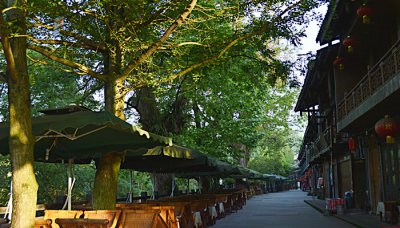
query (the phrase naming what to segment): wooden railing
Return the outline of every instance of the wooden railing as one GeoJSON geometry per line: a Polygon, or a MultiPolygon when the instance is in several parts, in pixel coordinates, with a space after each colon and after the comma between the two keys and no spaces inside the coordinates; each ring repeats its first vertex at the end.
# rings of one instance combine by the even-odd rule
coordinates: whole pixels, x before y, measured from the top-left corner
{"type": "Polygon", "coordinates": [[[332,146],[333,141],[332,138],[332,128],[330,127],[326,129],[325,129],[323,133],[319,135],[317,139],[313,142],[311,149],[311,161],[317,158],[322,154],[329,150],[332,146]]]}
{"type": "Polygon", "coordinates": [[[374,67],[368,69],[368,73],[360,81],[350,92],[346,94],[344,98],[338,105],[338,120],[340,121],[356,108],[364,101],[368,98],[372,96],[379,88],[392,78],[400,71],[400,39],[380,60],[374,67]]]}
{"type": "Polygon", "coordinates": [[[306,170],[308,166],[308,162],[310,161],[306,161],[304,162],[299,166],[299,170],[298,173],[300,177],[303,173],[305,173],[306,170]]]}

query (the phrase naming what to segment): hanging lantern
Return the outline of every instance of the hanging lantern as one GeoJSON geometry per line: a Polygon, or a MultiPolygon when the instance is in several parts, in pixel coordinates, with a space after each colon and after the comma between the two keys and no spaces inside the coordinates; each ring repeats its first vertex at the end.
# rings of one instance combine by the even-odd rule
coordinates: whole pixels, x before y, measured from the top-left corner
{"type": "Polygon", "coordinates": [[[348,141],[348,147],[349,151],[353,152],[355,151],[357,146],[356,144],[356,140],[354,138],[350,137],[348,141]]]}
{"type": "Polygon", "coordinates": [[[342,43],[346,49],[349,53],[352,53],[356,42],[355,43],[355,39],[350,37],[349,35],[348,37],[344,39],[342,43]]]}
{"type": "Polygon", "coordinates": [[[333,62],[333,65],[339,69],[340,70],[344,70],[344,58],[342,57],[337,56],[333,62]]]}
{"type": "Polygon", "coordinates": [[[400,133],[400,126],[398,122],[394,119],[386,115],[383,119],[379,120],[375,125],[375,130],[378,136],[381,137],[385,137],[386,139],[386,143],[394,143],[394,138],[392,137],[400,133]]]}
{"type": "Polygon", "coordinates": [[[369,24],[370,22],[370,17],[372,16],[373,12],[373,8],[368,6],[364,4],[362,6],[357,9],[357,15],[360,17],[362,17],[363,23],[364,24],[369,24]]]}

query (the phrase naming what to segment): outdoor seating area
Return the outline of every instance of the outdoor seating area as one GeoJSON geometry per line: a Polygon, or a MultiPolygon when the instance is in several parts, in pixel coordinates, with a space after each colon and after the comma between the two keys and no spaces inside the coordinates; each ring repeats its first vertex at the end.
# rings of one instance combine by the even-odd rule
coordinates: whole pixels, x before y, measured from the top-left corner
{"type": "Polygon", "coordinates": [[[211,194],[185,195],[182,196],[161,198],[157,200],[147,200],[146,202],[124,203],[117,203],[114,210],[73,210],[69,211],[63,210],[46,210],[43,217],[37,218],[35,228],[94,227],[98,228],[105,227],[111,228],[120,227],[161,228],[166,227],[175,228],[182,227],[186,227],[190,228],[195,227],[204,228],[214,225],[218,220],[223,218],[227,215],[239,211],[246,203],[246,190],[242,189],[233,189],[211,194]]]}
{"type": "MultiPolygon", "coordinates": [[[[265,174],[243,167],[236,166],[209,156],[198,151],[180,146],[173,143],[171,138],[160,136],[134,127],[106,112],[94,112],[74,107],[72,112],[52,114],[47,114],[33,119],[34,133],[37,138],[34,155],[35,161],[50,163],[62,163],[68,160],[68,179],[72,180],[74,163],[83,164],[89,164],[92,160],[96,161],[111,149],[125,150],[124,159],[121,165],[122,169],[133,170],[155,174],[165,174],[173,176],[173,185],[175,176],[182,178],[199,180],[199,191],[191,192],[187,189],[186,193],[175,196],[172,192],[170,197],[158,196],[153,185],[152,199],[142,197],[138,202],[132,199],[116,204],[115,210],[94,210],[90,201],[79,203],[72,203],[72,183],[68,181],[67,197],[64,206],[56,205],[43,205],[44,215],[36,218],[35,228],[64,227],[192,227],[206,227],[214,225],[218,220],[241,209],[252,196],[280,189],[278,179],[275,175],[265,174]],[[230,177],[242,183],[236,189],[226,186],[221,186],[202,195],[200,179],[204,177],[218,179],[230,177]],[[247,180],[256,180],[256,184],[249,184],[247,180]]],[[[1,143],[0,148],[5,155],[8,151],[8,143],[1,143]]],[[[4,124],[0,129],[6,135],[8,125],[4,124]]],[[[8,139],[4,136],[3,141],[8,139]]]]}

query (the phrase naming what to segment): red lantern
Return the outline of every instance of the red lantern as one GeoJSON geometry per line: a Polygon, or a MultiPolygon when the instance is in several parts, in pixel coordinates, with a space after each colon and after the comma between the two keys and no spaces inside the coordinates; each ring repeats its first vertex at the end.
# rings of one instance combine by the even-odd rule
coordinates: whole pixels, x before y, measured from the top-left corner
{"type": "Polygon", "coordinates": [[[354,152],[355,151],[357,146],[356,145],[356,140],[354,138],[350,137],[348,141],[348,147],[351,152],[354,152]]]}
{"type": "Polygon", "coordinates": [[[344,58],[342,57],[337,56],[333,62],[333,64],[336,68],[337,66],[339,70],[344,70],[344,58]]]}
{"type": "Polygon", "coordinates": [[[344,39],[342,43],[345,47],[349,53],[352,53],[356,42],[355,43],[355,39],[350,37],[349,35],[346,39],[344,39]]]}
{"type": "Polygon", "coordinates": [[[393,136],[394,136],[400,133],[400,124],[394,119],[386,115],[383,119],[379,120],[375,125],[375,130],[376,132],[379,137],[386,137],[386,143],[394,143],[394,141],[393,136]]]}
{"type": "Polygon", "coordinates": [[[364,25],[365,24],[369,24],[370,22],[370,17],[372,16],[373,12],[373,8],[369,7],[364,4],[365,5],[363,5],[357,9],[357,15],[360,17],[362,17],[364,25]]]}

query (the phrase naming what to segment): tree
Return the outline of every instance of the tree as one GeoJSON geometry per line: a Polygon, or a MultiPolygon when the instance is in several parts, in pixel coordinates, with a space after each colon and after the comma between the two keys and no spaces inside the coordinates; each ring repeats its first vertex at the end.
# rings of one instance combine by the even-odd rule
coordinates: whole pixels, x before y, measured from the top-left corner
{"type": "MultiPolygon", "coordinates": [[[[217,64],[230,58],[229,53],[251,44],[254,48],[263,47],[263,43],[279,38],[287,38],[296,45],[304,31],[295,27],[308,21],[307,12],[318,4],[316,0],[280,1],[213,1],[197,4],[196,0],[179,2],[169,1],[116,0],[108,1],[65,1],[32,1],[30,20],[31,30],[29,48],[49,58],[72,69],[79,74],[85,74],[105,83],[105,108],[124,120],[124,97],[132,91],[136,93],[139,88],[156,87],[181,79],[186,75],[198,72],[201,68],[211,64],[217,64]]],[[[95,182],[93,203],[96,209],[109,209],[114,207],[116,192],[116,182],[122,155],[116,153],[110,153],[102,158],[98,166],[95,182]]],[[[261,53],[268,55],[268,50],[261,53]]]]}
{"type": "Polygon", "coordinates": [[[33,152],[34,138],[32,134],[29,82],[26,53],[26,26],[25,21],[26,13],[26,0],[17,0],[13,1],[8,1],[7,6],[5,2],[1,2],[0,29],[1,41],[7,65],[8,102],[9,106],[10,137],[9,143],[12,166],[12,182],[13,206],[12,227],[33,227],[36,210],[36,199],[38,186],[34,175],[33,152]]]}

